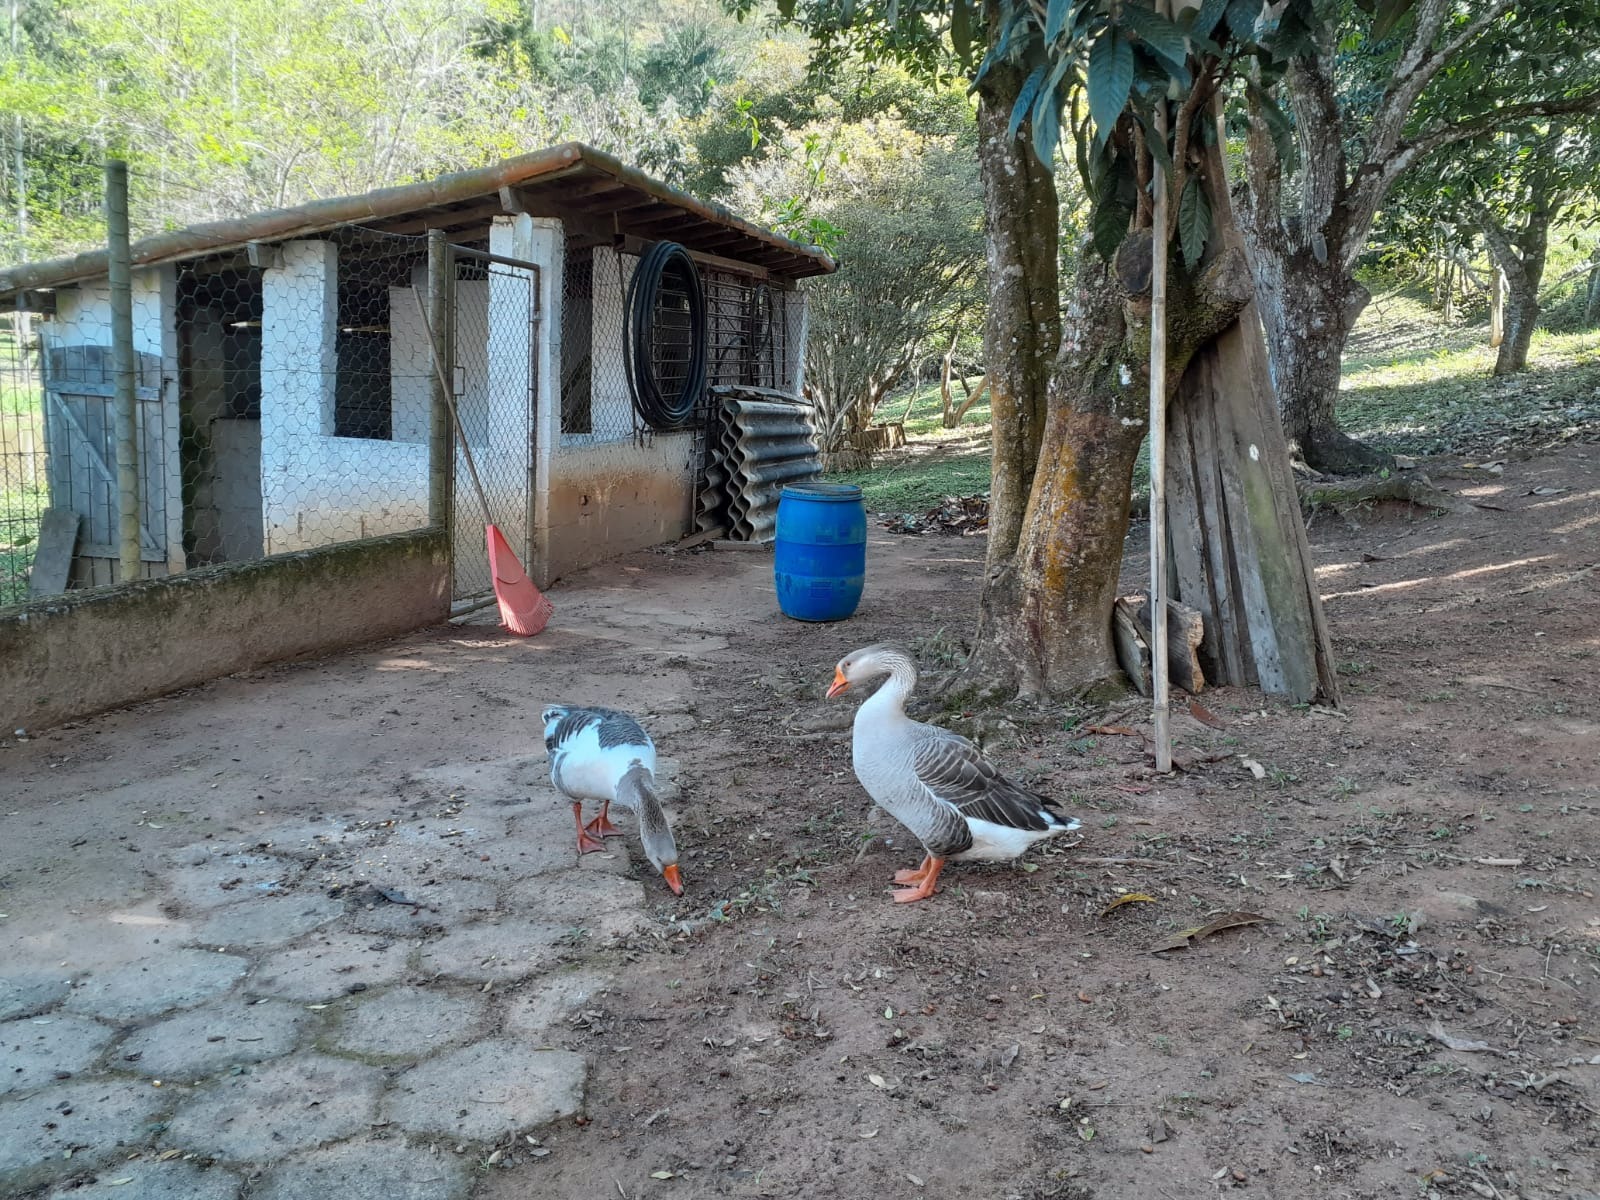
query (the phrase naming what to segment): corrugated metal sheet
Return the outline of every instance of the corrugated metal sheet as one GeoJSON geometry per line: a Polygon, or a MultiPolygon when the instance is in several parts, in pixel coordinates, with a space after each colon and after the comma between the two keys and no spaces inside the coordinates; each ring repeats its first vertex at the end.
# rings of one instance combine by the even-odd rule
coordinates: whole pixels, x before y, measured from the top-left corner
{"type": "Polygon", "coordinates": [[[767,541],[774,536],[778,504],[784,485],[816,479],[820,474],[820,462],[812,419],[812,406],[786,393],[755,387],[729,386],[712,388],[713,412],[705,466],[697,501],[696,524],[701,532],[724,527],[730,540],[767,541]]]}

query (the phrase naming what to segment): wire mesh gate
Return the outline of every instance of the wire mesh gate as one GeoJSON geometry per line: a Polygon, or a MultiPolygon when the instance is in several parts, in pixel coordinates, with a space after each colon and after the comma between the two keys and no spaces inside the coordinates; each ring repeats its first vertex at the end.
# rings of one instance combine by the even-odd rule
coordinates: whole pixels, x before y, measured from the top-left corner
{"type": "Polygon", "coordinates": [[[453,595],[457,602],[481,600],[491,594],[493,585],[484,537],[484,514],[467,469],[461,445],[463,433],[478,471],[492,520],[527,569],[533,552],[533,504],[535,485],[535,422],[538,393],[536,355],[540,337],[539,266],[465,247],[453,246],[450,277],[453,288],[453,391],[462,429],[455,434],[452,519],[453,595]]]}

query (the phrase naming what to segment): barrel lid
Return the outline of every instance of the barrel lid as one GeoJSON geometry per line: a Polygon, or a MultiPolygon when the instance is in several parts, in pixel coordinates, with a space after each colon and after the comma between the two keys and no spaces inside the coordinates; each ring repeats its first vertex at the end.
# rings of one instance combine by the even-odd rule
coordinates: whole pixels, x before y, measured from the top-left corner
{"type": "Polygon", "coordinates": [[[818,482],[804,483],[787,485],[781,490],[781,496],[804,500],[827,502],[853,502],[861,499],[863,494],[861,489],[858,485],[818,482]]]}

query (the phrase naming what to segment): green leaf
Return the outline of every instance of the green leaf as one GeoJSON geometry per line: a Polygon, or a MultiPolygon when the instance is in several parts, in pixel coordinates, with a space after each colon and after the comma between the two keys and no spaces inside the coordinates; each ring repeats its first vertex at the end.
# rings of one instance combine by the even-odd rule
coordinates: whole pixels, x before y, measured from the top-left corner
{"type": "Polygon", "coordinates": [[[1187,182],[1180,199],[1178,229],[1183,256],[1186,266],[1192,267],[1199,261],[1211,229],[1211,212],[1209,203],[1199,185],[1198,176],[1191,176],[1187,182]]]}
{"type": "Polygon", "coordinates": [[[777,0],[776,7],[781,18],[785,21],[793,21],[796,4],[796,0],[777,0]]]}
{"type": "Polygon", "coordinates": [[[1033,144],[1036,155],[1047,171],[1054,172],[1055,152],[1060,136],[1060,116],[1062,96],[1058,88],[1050,88],[1041,91],[1037,98],[1033,113],[1033,144]]]}
{"type": "Polygon", "coordinates": [[[1187,75],[1188,44],[1184,31],[1171,21],[1155,12],[1133,4],[1124,4],[1120,10],[1123,24],[1135,33],[1149,54],[1164,64],[1172,75],[1187,75]]]}
{"type": "Polygon", "coordinates": [[[1229,0],[1204,0],[1190,28],[1191,34],[1198,38],[1208,38],[1216,28],[1227,8],[1229,0]]]}
{"type": "Polygon", "coordinates": [[[1051,0],[1048,6],[1044,32],[1046,42],[1053,42],[1060,34],[1068,16],[1072,9],[1071,0],[1051,0]]]}
{"type": "Polygon", "coordinates": [[[1007,134],[1008,141],[1016,137],[1022,123],[1029,116],[1035,97],[1044,81],[1047,72],[1045,66],[1041,65],[1033,70],[1026,79],[1020,89],[1011,114],[1007,134]]]}
{"type": "Polygon", "coordinates": [[[1376,40],[1385,38],[1392,32],[1399,22],[1413,7],[1413,0],[1381,0],[1375,7],[1375,15],[1370,36],[1376,40]]]}
{"type": "Polygon", "coordinates": [[[1170,178],[1172,172],[1172,162],[1169,149],[1164,138],[1159,137],[1152,122],[1141,114],[1137,118],[1144,133],[1146,147],[1158,167],[1170,178]]]}
{"type": "Polygon", "coordinates": [[[1095,140],[1102,143],[1108,138],[1129,97],[1134,75],[1134,57],[1131,45],[1114,28],[1103,32],[1090,49],[1087,85],[1090,112],[1096,127],[1095,140]]]}
{"type": "Polygon", "coordinates": [[[972,53],[971,13],[968,0],[955,0],[951,18],[950,35],[952,45],[957,55],[964,64],[970,62],[972,53]]]}
{"type": "Polygon", "coordinates": [[[1228,24],[1236,40],[1245,41],[1253,41],[1257,22],[1261,14],[1263,6],[1262,0],[1230,0],[1227,9],[1228,24]]]}
{"type": "Polygon", "coordinates": [[[1132,210],[1113,198],[1098,204],[1091,215],[1091,235],[1095,251],[1104,259],[1109,261],[1127,235],[1132,210]]]}

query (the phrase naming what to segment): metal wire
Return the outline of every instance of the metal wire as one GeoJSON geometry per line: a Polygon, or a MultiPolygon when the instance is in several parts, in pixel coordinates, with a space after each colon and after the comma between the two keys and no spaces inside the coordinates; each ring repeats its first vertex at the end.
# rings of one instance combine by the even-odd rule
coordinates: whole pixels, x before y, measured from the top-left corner
{"type": "Polygon", "coordinates": [[[707,313],[698,269],[686,249],[674,242],[656,242],[642,255],[629,280],[625,303],[624,358],[630,394],[641,421],[649,428],[664,431],[686,428],[700,403],[706,383],[707,313]]]}

